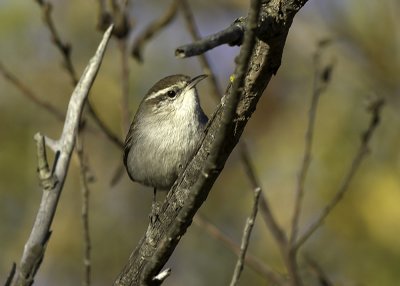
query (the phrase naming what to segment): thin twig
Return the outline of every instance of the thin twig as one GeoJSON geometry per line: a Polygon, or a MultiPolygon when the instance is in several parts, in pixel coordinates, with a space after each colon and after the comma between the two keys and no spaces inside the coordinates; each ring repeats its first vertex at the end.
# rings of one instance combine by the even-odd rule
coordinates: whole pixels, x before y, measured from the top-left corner
{"type": "Polygon", "coordinates": [[[122,132],[124,135],[128,131],[130,122],[129,101],[129,60],[127,50],[127,39],[119,39],[119,43],[121,58],[121,99],[120,103],[121,113],[121,126],[122,132]]]}
{"type": "Polygon", "coordinates": [[[172,22],[176,15],[178,10],[179,6],[181,0],[173,0],[171,4],[164,14],[149,24],[145,29],[136,39],[132,47],[131,54],[138,62],[143,62],[143,51],[144,47],[150,39],[151,39],[157,34],[165,27],[172,22]]]}
{"type": "Polygon", "coordinates": [[[12,84],[25,96],[37,105],[43,108],[54,116],[60,121],[64,121],[65,115],[60,111],[52,105],[46,102],[41,99],[30,89],[23,83],[13,74],[8,70],[6,69],[4,65],[0,62],[0,72],[6,80],[7,80],[12,84]]]}
{"type": "Polygon", "coordinates": [[[242,239],[240,250],[241,250],[238,259],[233,275],[230,285],[230,286],[234,286],[238,284],[239,279],[244,266],[244,262],[247,250],[249,243],[251,233],[253,228],[257,213],[258,208],[258,204],[261,191],[261,189],[257,187],[254,191],[254,200],[251,214],[248,218],[246,222],[246,224],[244,228],[242,239]]]}
{"type": "Polygon", "coordinates": [[[298,239],[296,242],[295,247],[297,249],[308,240],[308,239],[323,223],[326,218],[331,212],[334,208],[341,200],[346,193],[354,176],[359,169],[362,162],[365,158],[369,151],[369,145],[371,138],[380,122],[381,110],[384,104],[384,99],[376,99],[369,107],[369,111],[371,114],[371,120],[369,125],[365,132],[362,134],[360,146],[351,164],[349,169],[342,182],[338,190],[330,202],[323,208],[321,212],[317,218],[304,232],[298,239]]]}
{"type": "Polygon", "coordinates": [[[107,9],[106,0],[99,0],[97,1],[98,5],[98,12],[97,29],[101,30],[99,31],[103,31],[113,22],[112,17],[110,13],[107,9]]]}
{"type": "MultiPolygon", "coordinates": [[[[35,0],[40,6],[42,11],[43,19],[45,24],[48,28],[51,33],[52,41],[60,52],[63,58],[63,65],[66,69],[71,78],[74,87],[78,82],[78,78],[74,67],[72,62],[71,55],[71,46],[67,43],[62,40],[55,26],[52,16],[52,5],[45,0],[35,0]]],[[[89,100],[87,100],[87,104],[89,113],[99,127],[106,136],[112,142],[117,146],[122,149],[123,148],[123,144],[122,140],[115,135],[109,129],[103,122],[100,118],[89,100]]]]}
{"type": "Polygon", "coordinates": [[[5,283],[4,286],[10,286],[13,280],[16,270],[16,264],[15,261],[12,265],[12,267],[5,283]]]}
{"type": "Polygon", "coordinates": [[[306,178],[311,161],[311,155],[315,126],[315,122],[319,100],[323,92],[325,91],[330,79],[330,74],[333,67],[333,63],[321,68],[321,56],[323,49],[326,45],[321,42],[314,56],[314,78],[313,89],[310,107],[308,114],[308,123],[305,136],[305,143],[303,157],[299,171],[295,195],[295,204],[292,219],[290,241],[291,246],[296,241],[298,232],[298,225],[301,213],[301,209],[304,193],[304,187],[306,178]],[[329,76],[325,76],[326,71],[329,71],[329,76]]]}
{"type": "Polygon", "coordinates": [[[113,34],[115,36],[119,39],[126,39],[128,36],[131,30],[131,23],[129,20],[127,10],[128,1],[127,1],[110,0],[112,11],[112,22],[113,22],[115,26],[113,34]]]}
{"type": "Polygon", "coordinates": [[[238,18],[232,25],[227,28],[223,30],[192,43],[178,47],[175,51],[176,57],[181,58],[185,58],[202,54],[203,53],[218,46],[225,44],[229,44],[231,46],[237,45],[241,45],[243,39],[244,31],[246,24],[246,18],[238,18]]]}
{"type": "Polygon", "coordinates": [[[43,186],[42,197],[36,218],[29,237],[25,245],[22,257],[18,268],[16,277],[13,285],[31,285],[38,270],[45,253],[46,245],[51,234],[50,230],[57,206],[58,202],[65,180],[70,160],[75,143],[75,136],[78,130],[84,103],[86,99],[99,69],[112,31],[112,26],[106,32],[94,56],[90,61],[74,91],[73,92],[69,103],[63,130],[60,138],[54,145],[58,147],[58,155],[53,167],[50,171],[45,154],[44,141],[44,137],[38,133],[35,137],[37,143],[39,176],[43,186]]]}
{"type": "Polygon", "coordinates": [[[85,159],[83,144],[83,133],[76,137],[76,149],[80,172],[80,176],[81,192],[82,200],[81,215],[83,232],[84,252],[83,264],[84,272],[84,278],[82,282],[83,286],[91,286],[91,241],[89,227],[89,202],[90,190],[88,184],[88,168],[85,159]]]}
{"type": "MultiPolygon", "coordinates": [[[[207,232],[210,236],[219,241],[226,247],[236,255],[239,256],[240,252],[240,246],[229,237],[225,234],[217,227],[198,213],[197,213],[193,220],[193,222],[207,232]]],[[[246,265],[265,278],[272,283],[278,285],[282,285],[284,280],[280,275],[270,268],[258,258],[250,253],[248,251],[245,257],[245,261],[246,265]]]]}
{"type": "Polygon", "coordinates": [[[318,280],[318,285],[321,286],[332,286],[334,285],[330,280],[323,269],[322,268],[317,262],[308,256],[305,256],[305,259],[307,263],[310,267],[313,273],[314,273],[318,280]]]}
{"type": "Polygon", "coordinates": [[[75,69],[72,63],[71,56],[71,48],[70,44],[63,41],[59,35],[54,23],[52,16],[52,4],[44,0],[34,0],[39,4],[41,8],[43,20],[46,25],[50,31],[52,37],[52,41],[61,53],[63,57],[64,62],[64,66],[67,70],[71,77],[74,87],[78,81],[75,69]]]}

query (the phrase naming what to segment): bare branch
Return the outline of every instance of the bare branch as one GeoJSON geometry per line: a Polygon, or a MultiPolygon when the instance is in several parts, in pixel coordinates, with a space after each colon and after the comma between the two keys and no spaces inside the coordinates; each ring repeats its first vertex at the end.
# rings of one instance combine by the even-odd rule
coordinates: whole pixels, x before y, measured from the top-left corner
{"type": "Polygon", "coordinates": [[[99,0],[97,1],[98,5],[98,13],[97,30],[98,28],[101,32],[102,31],[106,30],[113,21],[112,16],[108,10],[107,9],[106,0],[99,0]]]}
{"type": "Polygon", "coordinates": [[[246,26],[246,18],[239,18],[233,22],[231,26],[221,31],[206,37],[197,41],[196,42],[178,47],[175,51],[175,56],[179,58],[185,58],[202,54],[207,51],[216,47],[224,44],[228,44],[231,46],[237,45],[240,46],[243,40],[244,30],[246,26]]]}
{"type": "Polygon", "coordinates": [[[119,39],[126,39],[128,36],[131,30],[131,24],[128,18],[127,9],[126,10],[127,5],[127,1],[123,1],[111,0],[110,3],[111,3],[112,13],[112,21],[114,24],[114,28],[113,35],[114,35],[119,39]]]}
{"type": "Polygon", "coordinates": [[[261,189],[257,187],[254,191],[254,200],[251,214],[247,220],[244,228],[241,245],[240,249],[240,253],[234,272],[230,285],[233,286],[237,285],[242,271],[244,266],[244,262],[247,250],[249,243],[251,233],[253,228],[257,213],[258,208],[258,204],[261,191],[261,189]]]}
{"type": "Polygon", "coordinates": [[[126,39],[119,40],[119,45],[121,57],[121,99],[120,103],[121,113],[121,126],[122,132],[124,135],[128,131],[130,122],[129,101],[129,60],[127,50],[127,43],[126,39]]]}
{"type": "Polygon", "coordinates": [[[310,225],[298,239],[296,242],[295,247],[297,249],[306,242],[309,237],[321,226],[326,218],[331,212],[334,208],[341,200],[348,190],[350,184],[354,176],[359,169],[362,162],[365,158],[369,151],[369,143],[371,138],[380,122],[381,110],[384,104],[384,100],[380,98],[372,102],[368,109],[371,114],[371,120],[369,125],[365,132],[362,134],[360,146],[351,164],[349,169],[342,182],[340,187],[332,199],[322,210],[315,221],[310,225]]]}
{"type": "Polygon", "coordinates": [[[305,136],[305,144],[303,158],[298,176],[295,197],[295,205],[292,220],[290,240],[290,244],[293,245],[297,238],[298,228],[298,224],[301,213],[301,206],[304,194],[304,186],[306,178],[311,161],[311,155],[317,110],[320,97],[327,87],[329,83],[331,74],[333,67],[333,63],[322,67],[321,56],[326,46],[327,41],[321,41],[314,56],[314,80],[313,89],[310,107],[308,115],[308,124],[305,136]]]}
{"type": "Polygon", "coordinates": [[[74,91],[72,94],[68,108],[64,127],[60,138],[57,142],[59,153],[58,159],[54,164],[53,171],[50,172],[45,154],[44,141],[44,137],[40,135],[36,136],[38,150],[39,164],[39,174],[43,185],[42,200],[30,235],[25,245],[23,254],[17,272],[14,285],[31,285],[42,260],[50,233],[51,224],[57,207],[58,202],[65,180],[71,156],[75,143],[75,138],[78,129],[83,107],[89,91],[93,83],[101,63],[106,47],[111,35],[112,26],[106,32],[97,50],[95,55],[90,61],[74,91]]]}
{"type": "Polygon", "coordinates": [[[10,286],[13,280],[16,270],[16,263],[14,263],[13,262],[12,267],[5,283],[4,286],[10,286]]]}
{"type": "MultiPolygon", "coordinates": [[[[63,42],[56,28],[51,14],[52,8],[51,4],[45,0],[35,0],[40,6],[42,11],[43,19],[45,24],[48,28],[51,34],[52,40],[56,47],[60,51],[63,58],[63,64],[71,78],[73,86],[77,86],[78,80],[75,69],[72,63],[71,54],[71,48],[70,44],[63,42]]],[[[106,136],[112,142],[121,149],[123,148],[123,141],[113,134],[103,122],[98,115],[91,104],[90,100],[87,100],[88,111],[95,122],[103,132],[106,136]]]]}
{"type": "Polygon", "coordinates": [[[62,112],[56,109],[55,107],[39,98],[36,94],[32,91],[13,74],[8,70],[4,67],[4,66],[0,61],[0,72],[6,80],[7,80],[11,83],[25,96],[37,105],[43,108],[57,118],[58,120],[63,121],[65,116],[62,112]]]}
{"type": "Polygon", "coordinates": [[[90,190],[88,184],[88,180],[87,175],[88,167],[85,161],[84,151],[83,146],[83,134],[76,137],[76,151],[79,165],[80,173],[80,179],[82,200],[81,215],[83,232],[84,254],[83,261],[84,273],[83,286],[91,286],[91,243],[89,227],[89,204],[90,190]]]}
{"type": "Polygon", "coordinates": [[[137,38],[134,43],[132,47],[131,54],[138,62],[143,62],[143,51],[144,47],[147,43],[150,40],[164,28],[169,24],[170,24],[175,17],[177,13],[181,0],[173,0],[171,4],[164,14],[149,24],[141,34],[137,38]]]}
{"type": "Polygon", "coordinates": [[[71,75],[73,81],[73,85],[77,85],[76,84],[78,80],[77,77],[76,72],[72,64],[71,57],[71,47],[69,43],[63,42],[61,38],[58,33],[57,29],[55,27],[51,13],[52,11],[52,4],[44,0],[34,0],[39,4],[41,8],[43,20],[50,31],[52,37],[52,41],[61,53],[63,57],[64,61],[64,66],[71,75]]]}
{"type": "Polygon", "coordinates": [[[318,280],[318,285],[323,286],[332,286],[334,285],[330,280],[320,265],[314,260],[308,256],[305,256],[307,264],[309,265],[313,273],[314,273],[318,280]]]}

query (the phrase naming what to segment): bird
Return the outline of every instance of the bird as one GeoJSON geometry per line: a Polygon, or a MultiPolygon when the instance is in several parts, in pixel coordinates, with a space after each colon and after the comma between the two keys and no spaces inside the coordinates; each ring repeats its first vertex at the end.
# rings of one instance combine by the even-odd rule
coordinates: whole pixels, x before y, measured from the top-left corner
{"type": "Polygon", "coordinates": [[[143,98],[134,116],[125,140],[123,154],[123,161],[127,172],[131,180],[153,188],[153,211],[156,200],[156,190],[165,191],[170,189],[181,172],[193,156],[197,148],[207,123],[208,119],[201,106],[196,85],[208,76],[203,74],[192,78],[182,74],[175,74],[163,78],[154,84],[143,98]]]}

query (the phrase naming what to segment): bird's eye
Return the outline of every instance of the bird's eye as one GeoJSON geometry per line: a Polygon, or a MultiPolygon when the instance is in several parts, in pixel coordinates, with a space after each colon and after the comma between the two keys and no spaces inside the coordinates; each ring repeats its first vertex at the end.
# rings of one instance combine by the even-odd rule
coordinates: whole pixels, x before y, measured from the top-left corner
{"type": "Polygon", "coordinates": [[[167,96],[170,98],[174,98],[176,95],[176,91],[174,90],[170,90],[167,92],[167,96]]]}

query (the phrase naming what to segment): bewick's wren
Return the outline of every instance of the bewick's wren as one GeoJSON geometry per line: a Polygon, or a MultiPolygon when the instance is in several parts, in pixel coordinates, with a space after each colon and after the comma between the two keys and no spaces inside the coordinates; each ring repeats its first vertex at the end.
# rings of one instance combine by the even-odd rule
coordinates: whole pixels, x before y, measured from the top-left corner
{"type": "Polygon", "coordinates": [[[135,181],[158,190],[169,190],[177,178],[180,172],[186,165],[191,158],[198,144],[205,126],[208,120],[200,105],[195,85],[207,76],[201,75],[193,78],[183,75],[172,75],[164,78],[157,82],[148,92],[141,102],[132,122],[125,141],[124,152],[124,163],[130,178],[135,181]]]}

